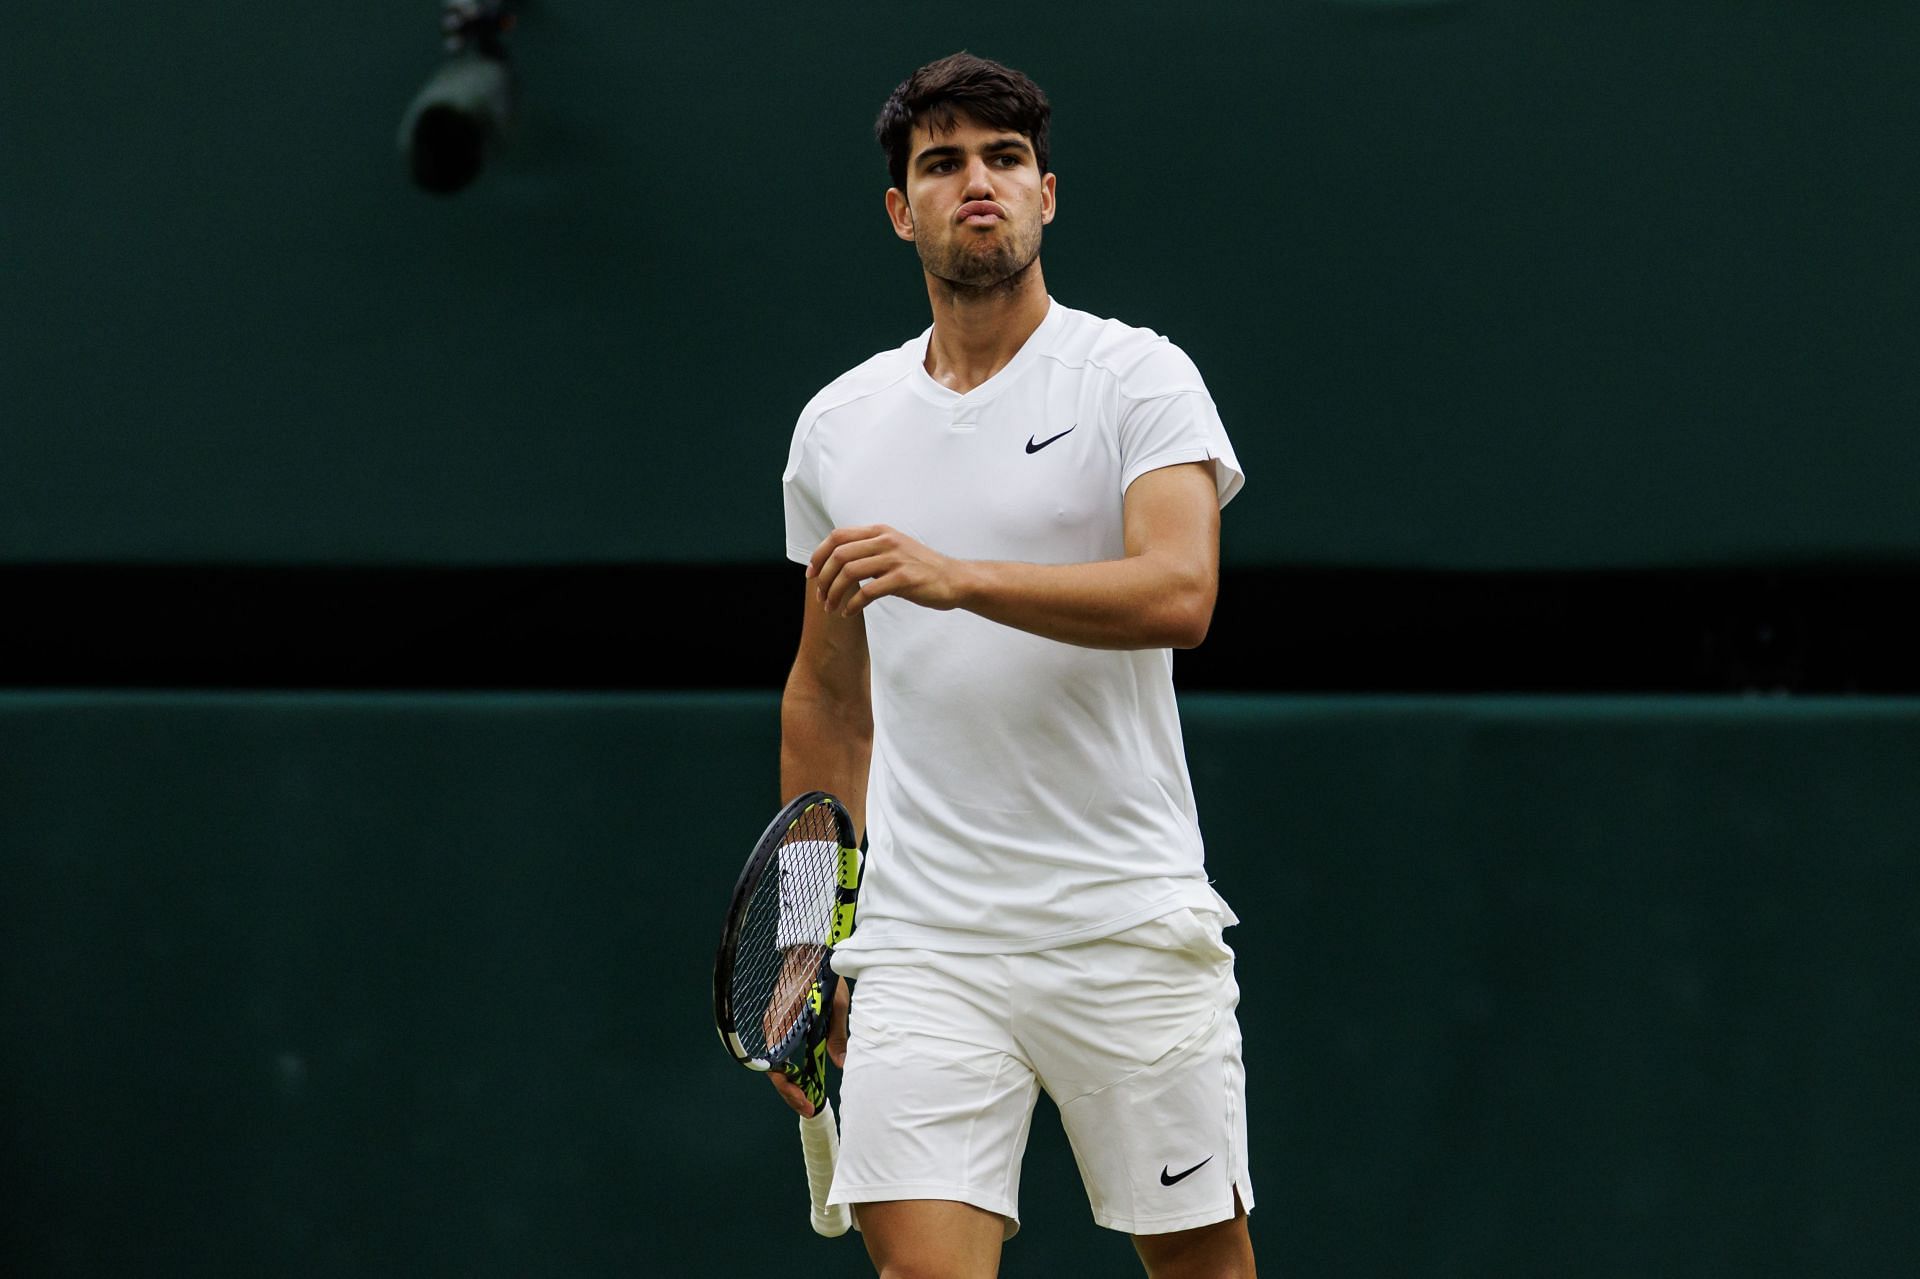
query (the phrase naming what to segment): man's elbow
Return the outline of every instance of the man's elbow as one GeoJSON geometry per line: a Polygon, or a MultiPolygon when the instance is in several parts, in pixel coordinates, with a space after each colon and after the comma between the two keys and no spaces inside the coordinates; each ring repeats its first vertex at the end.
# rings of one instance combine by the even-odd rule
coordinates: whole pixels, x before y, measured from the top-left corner
{"type": "Polygon", "coordinates": [[[1201,614],[1193,618],[1185,621],[1176,629],[1167,646],[1174,649],[1187,650],[1197,648],[1205,639],[1210,625],[1210,615],[1201,614]]]}
{"type": "Polygon", "coordinates": [[[871,703],[865,680],[826,681],[797,664],[784,689],[781,704],[783,732],[803,731],[807,725],[828,725],[841,736],[870,741],[872,733],[871,703]]]}
{"type": "Polygon", "coordinates": [[[1198,647],[1206,638],[1213,614],[1216,592],[1207,584],[1195,584],[1174,593],[1170,600],[1166,623],[1168,629],[1167,646],[1176,649],[1190,649],[1198,647]]]}

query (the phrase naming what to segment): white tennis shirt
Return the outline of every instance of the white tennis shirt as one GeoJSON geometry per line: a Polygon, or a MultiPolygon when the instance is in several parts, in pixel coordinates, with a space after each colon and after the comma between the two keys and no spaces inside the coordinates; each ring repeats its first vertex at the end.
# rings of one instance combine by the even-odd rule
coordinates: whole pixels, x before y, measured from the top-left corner
{"type": "MultiPolygon", "coordinates": [[[[1036,950],[1109,935],[1182,906],[1224,909],[1210,888],[1172,684],[1171,650],[1108,651],[1068,645],[998,624],[963,610],[937,611],[888,597],[865,608],[874,732],[867,805],[870,846],[851,951],[903,947],[978,953],[1036,950]]],[[[885,523],[949,557],[1076,564],[1124,557],[1122,495],[1140,474],[1179,463],[1211,461],[1222,507],[1239,491],[1244,479],[1216,409],[1192,360],[1162,336],[1054,304],[1010,364],[964,396],[933,381],[923,365],[931,330],[860,365],[825,387],[800,414],[783,480],[788,558],[804,563],[833,528],[885,523]]]]}

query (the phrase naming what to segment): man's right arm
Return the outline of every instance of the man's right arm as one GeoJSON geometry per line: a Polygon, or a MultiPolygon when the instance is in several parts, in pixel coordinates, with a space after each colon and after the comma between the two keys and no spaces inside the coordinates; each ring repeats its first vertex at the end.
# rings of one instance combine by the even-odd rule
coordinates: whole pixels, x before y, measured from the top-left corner
{"type": "MultiPolygon", "coordinates": [[[[853,817],[856,831],[864,833],[866,784],[871,749],[872,723],[865,622],[862,616],[847,618],[829,614],[818,605],[811,578],[805,578],[803,627],[798,652],[782,698],[780,771],[783,802],[811,790],[824,790],[841,799],[853,817]]],[[[847,986],[840,982],[829,1018],[828,1052],[835,1065],[845,1064],[847,986]]],[[[801,1090],[777,1071],[768,1076],[787,1104],[805,1117],[814,1111],[801,1090]]]]}
{"type": "Polygon", "coordinates": [[[872,733],[868,654],[864,618],[830,615],[817,604],[811,579],[804,579],[803,626],[797,655],[782,698],[780,777],[783,802],[809,790],[824,790],[837,796],[852,814],[857,831],[865,831],[865,799],[872,733]]]}

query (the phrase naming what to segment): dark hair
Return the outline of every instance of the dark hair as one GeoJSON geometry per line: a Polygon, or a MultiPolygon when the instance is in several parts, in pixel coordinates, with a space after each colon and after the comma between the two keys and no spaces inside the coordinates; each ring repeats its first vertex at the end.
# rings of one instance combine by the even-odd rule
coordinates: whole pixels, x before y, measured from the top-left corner
{"type": "Polygon", "coordinates": [[[876,137],[887,156],[892,185],[904,191],[913,127],[918,122],[937,132],[951,129],[962,116],[987,126],[1019,132],[1030,139],[1040,173],[1049,172],[1048,124],[1052,107],[1037,84],[1021,72],[963,51],[922,66],[895,89],[880,111],[875,127],[876,137]]]}

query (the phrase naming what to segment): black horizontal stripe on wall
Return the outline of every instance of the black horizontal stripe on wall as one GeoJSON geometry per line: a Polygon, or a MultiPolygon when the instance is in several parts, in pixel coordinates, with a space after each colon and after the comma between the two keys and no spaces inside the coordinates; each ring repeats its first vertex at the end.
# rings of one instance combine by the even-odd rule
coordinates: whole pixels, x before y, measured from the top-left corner
{"type": "MultiPolygon", "coordinates": [[[[800,569],[787,564],[423,567],[53,565],[1,567],[0,686],[16,688],[378,689],[690,689],[779,687],[791,661],[803,606],[800,569]]],[[[1225,570],[1211,633],[1202,647],[1177,655],[1176,680],[1183,690],[1378,693],[1920,693],[1911,602],[1920,590],[1920,566],[1854,567],[1521,573],[1235,567],[1225,570]]]]}

